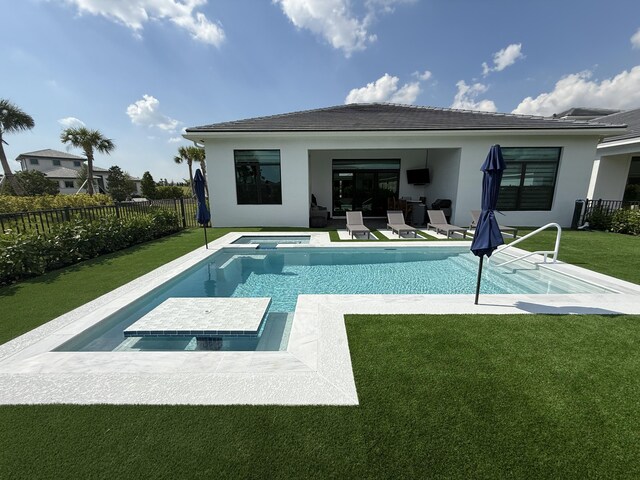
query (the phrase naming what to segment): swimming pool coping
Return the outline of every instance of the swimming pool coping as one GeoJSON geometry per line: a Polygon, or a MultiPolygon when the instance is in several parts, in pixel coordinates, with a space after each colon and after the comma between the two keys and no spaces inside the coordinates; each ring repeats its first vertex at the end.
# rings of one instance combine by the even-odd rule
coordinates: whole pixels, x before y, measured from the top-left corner
{"type": "MultiPolygon", "coordinates": [[[[56,347],[180,273],[227,246],[247,232],[232,232],[210,243],[209,250],[201,247],[39,327],[0,346],[0,404],[68,403],[155,404],[205,404],[358,405],[358,399],[351,365],[344,315],[351,313],[378,314],[443,313],[571,313],[640,314],[640,286],[561,262],[544,266],[615,290],[621,293],[556,295],[481,295],[481,305],[473,305],[473,295],[299,295],[288,347],[285,352],[51,352],[56,347]]],[[[328,232],[303,232],[311,237],[308,245],[284,244],[277,248],[301,248],[318,247],[341,248],[382,247],[384,242],[331,242],[328,232]]],[[[393,241],[393,247],[465,247],[471,243],[458,241],[421,243],[393,241]]],[[[300,236],[299,232],[251,232],[251,236],[300,236]]],[[[233,248],[257,249],[257,245],[233,244],[233,248]]]]}

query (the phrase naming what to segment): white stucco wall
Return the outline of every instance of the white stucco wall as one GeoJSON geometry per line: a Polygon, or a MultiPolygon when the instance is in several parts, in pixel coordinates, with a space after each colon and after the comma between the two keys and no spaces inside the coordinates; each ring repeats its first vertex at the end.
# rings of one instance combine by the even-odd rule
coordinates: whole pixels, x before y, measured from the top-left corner
{"type": "Polygon", "coordinates": [[[258,139],[246,138],[234,140],[225,139],[212,142],[205,142],[208,182],[210,195],[212,222],[214,226],[293,226],[304,227],[308,226],[310,192],[309,193],[307,144],[302,140],[278,139],[258,139]],[[235,149],[279,149],[281,158],[281,171],[282,205],[237,205],[234,154],[235,149]]]}
{"type": "Polygon", "coordinates": [[[552,211],[505,212],[499,223],[517,226],[538,226],[550,222],[557,222],[564,226],[570,225],[575,200],[586,196],[598,139],[596,136],[578,136],[539,134],[523,135],[506,132],[500,135],[476,134],[414,134],[387,133],[291,134],[287,135],[251,134],[204,138],[209,170],[208,178],[212,202],[213,223],[217,226],[307,226],[311,192],[315,194],[319,204],[331,208],[331,159],[338,149],[341,158],[347,158],[343,151],[352,151],[353,158],[361,157],[364,149],[369,159],[371,150],[380,150],[379,158],[401,158],[404,164],[401,178],[400,195],[417,198],[426,194],[429,205],[437,198],[451,198],[453,202],[452,222],[463,226],[469,224],[469,211],[480,207],[482,174],[479,170],[492,144],[498,143],[505,147],[562,147],[552,211]],[[237,205],[233,149],[280,149],[283,205],[237,205]],[[430,150],[429,165],[433,177],[430,185],[423,187],[406,185],[406,169],[424,167],[426,149],[430,150]]]}
{"type": "Polygon", "coordinates": [[[603,156],[595,160],[587,197],[591,199],[616,200],[622,200],[624,193],[632,157],[630,154],[603,156]]]}

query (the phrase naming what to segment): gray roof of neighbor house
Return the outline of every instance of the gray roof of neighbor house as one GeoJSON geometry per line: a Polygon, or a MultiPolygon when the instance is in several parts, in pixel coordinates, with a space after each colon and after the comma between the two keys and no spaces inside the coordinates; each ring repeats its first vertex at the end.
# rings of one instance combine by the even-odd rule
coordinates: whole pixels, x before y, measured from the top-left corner
{"type": "MultiPolygon", "coordinates": [[[[67,178],[77,178],[79,170],[61,166],[59,167],[55,167],[49,170],[43,171],[46,176],[52,178],[58,178],[62,179],[67,178]]],[[[100,169],[98,170],[94,167],[95,174],[96,173],[108,172],[106,169],[100,169]]]]}
{"type": "Polygon", "coordinates": [[[625,111],[593,119],[592,121],[597,122],[626,123],[628,126],[627,132],[621,135],[606,138],[600,143],[605,143],[637,137],[640,137],[640,108],[632,110],[625,111]]]}
{"type": "Polygon", "coordinates": [[[51,149],[44,149],[36,151],[24,153],[19,155],[15,160],[19,160],[24,157],[54,158],[59,159],[82,160],[86,160],[86,158],[68,153],[51,149]]]}
{"type": "Polygon", "coordinates": [[[575,107],[553,115],[554,118],[569,117],[600,117],[620,112],[620,110],[618,109],[590,108],[592,107],[575,107]]]}
{"type": "Polygon", "coordinates": [[[296,132],[409,131],[488,130],[582,130],[616,128],[624,127],[624,125],[613,125],[602,123],[500,113],[495,113],[382,103],[371,104],[350,104],[318,109],[213,124],[188,128],[186,133],[207,132],[296,132]]]}

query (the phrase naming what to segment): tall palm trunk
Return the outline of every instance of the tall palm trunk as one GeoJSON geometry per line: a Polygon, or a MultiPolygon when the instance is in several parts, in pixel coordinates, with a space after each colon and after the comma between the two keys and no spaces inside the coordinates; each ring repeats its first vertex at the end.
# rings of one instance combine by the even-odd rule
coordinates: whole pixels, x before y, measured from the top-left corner
{"type": "Polygon", "coordinates": [[[4,139],[3,141],[2,136],[0,132],[0,162],[1,162],[5,178],[4,182],[12,186],[15,194],[18,195],[22,195],[26,192],[24,190],[11,170],[3,147],[4,139]]]}
{"type": "Polygon", "coordinates": [[[195,196],[194,187],[193,173],[192,164],[192,160],[188,160],[187,163],[189,171],[189,175],[191,192],[192,197],[195,196]]]}
{"type": "Polygon", "coordinates": [[[89,150],[86,150],[85,153],[87,157],[87,192],[90,196],[94,194],[93,175],[93,152],[89,150]]]}

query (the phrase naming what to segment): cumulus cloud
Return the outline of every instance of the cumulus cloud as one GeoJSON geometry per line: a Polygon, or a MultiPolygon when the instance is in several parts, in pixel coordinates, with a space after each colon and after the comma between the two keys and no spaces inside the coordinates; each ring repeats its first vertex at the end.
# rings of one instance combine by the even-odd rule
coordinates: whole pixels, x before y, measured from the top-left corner
{"type": "Polygon", "coordinates": [[[64,128],[71,128],[84,127],[86,126],[84,122],[83,122],[77,118],[73,117],[66,117],[58,120],[58,123],[64,128]]]}
{"type": "Polygon", "coordinates": [[[404,3],[412,3],[414,0],[365,0],[364,5],[366,13],[359,18],[352,10],[349,0],[271,0],[276,4],[280,6],[283,12],[298,29],[305,29],[324,38],[333,48],[342,50],[347,58],[354,52],[365,50],[368,44],[376,40],[376,35],[368,32],[378,13],[391,13],[396,5],[404,3]]]}
{"type": "Polygon", "coordinates": [[[629,71],[624,71],[611,78],[600,81],[591,79],[592,71],[585,71],[568,75],[562,78],[555,84],[555,88],[551,92],[539,94],[536,98],[527,97],[514,109],[512,113],[548,116],[578,106],[584,106],[619,109],[628,109],[640,106],[640,66],[635,66],[629,71]]]}
{"type": "Polygon", "coordinates": [[[159,111],[160,102],[153,96],[145,94],[143,98],[129,105],[126,112],[133,124],[148,127],[156,127],[162,130],[172,132],[176,129],[180,122],[165,115],[159,111]]]}
{"type": "Polygon", "coordinates": [[[100,15],[132,29],[138,37],[143,29],[144,24],[152,20],[168,20],[189,33],[195,40],[218,47],[223,43],[225,36],[222,26],[217,22],[211,22],[202,12],[195,12],[196,8],[206,4],[207,0],[67,0],[63,0],[68,4],[75,6],[80,14],[100,15]]]}
{"type": "Polygon", "coordinates": [[[637,32],[630,38],[630,42],[631,42],[633,48],[635,48],[640,49],[640,27],[637,32]]]}
{"type": "Polygon", "coordinates": [[[493,54],[493,67],[491,67],[485,62],[482,63],[483,72],[483,76],[487,76],[491,71],[501,71],[513,64],[519,59],[524,58],[522,51],[522,44],[511,44],[504,48],[493,54]]]}
{"type": "Polygon", "coordinates": [[[420,82],[412,82],[404,84],[402,87],[398,87],[399,78],[385,73],[382,77],[373,82],[369,83],[365,86],[360,88],[355,88],[350,91],[345,100],[345,104],[354,103],[364,103],[387,102],[407,104],[413,104],[421,91],[420,82]]]}
{"type": "Polygon", "coordinates": [[[477,101],[476,98],[487,91],[488,87],[484,84],[476,83],[468,86],[463,79],[456,83],[458,91],[454,98],[454,101],[450,108],[469,110],[496,112],[497,110],[495,103],[491,100],[484,99],[477,101]]]}

